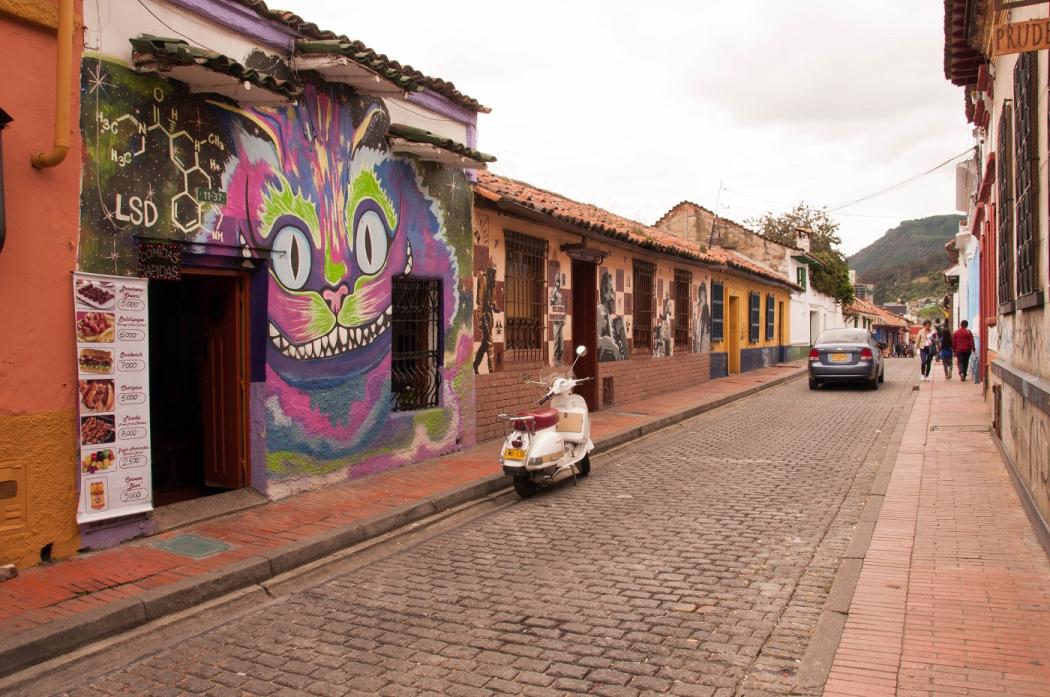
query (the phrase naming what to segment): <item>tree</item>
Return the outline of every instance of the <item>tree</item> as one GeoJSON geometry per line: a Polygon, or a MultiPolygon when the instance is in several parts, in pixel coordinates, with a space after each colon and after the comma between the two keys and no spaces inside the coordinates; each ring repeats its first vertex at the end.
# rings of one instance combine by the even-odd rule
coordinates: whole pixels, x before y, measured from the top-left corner
{"type": "Polygon", "coordinates": [[[848,264],[844,256],[837,248],[841,241],[837,233],[840,225],[831,219],[826,209],[814,209],[803,201],[792,209],[779,215],[768,212],[759,217],[745,221],[765,236],[776,242],[790,246],[796,246],[796,229],[805,228],[811,231],[811,256],[818,260],[822,266],[811,266],[811,285],[817,290],[835,299],[844,306],[854,300],[853,287],[849,280],[848,264]]]}

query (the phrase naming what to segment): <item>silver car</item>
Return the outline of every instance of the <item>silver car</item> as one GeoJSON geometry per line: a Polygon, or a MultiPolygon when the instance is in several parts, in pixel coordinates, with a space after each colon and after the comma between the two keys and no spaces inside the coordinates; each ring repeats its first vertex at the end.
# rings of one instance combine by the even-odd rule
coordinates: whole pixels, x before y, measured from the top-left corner
{"type": "Polygon", "coordinates": [[[870,389],[876,389],[884,380],[884,363],[881,347],[868,330],[855,328],[841,328],[827,330],[821,333],[809,354],[809,389],[817,390],[824,382],[865,382],[870,389]]]}

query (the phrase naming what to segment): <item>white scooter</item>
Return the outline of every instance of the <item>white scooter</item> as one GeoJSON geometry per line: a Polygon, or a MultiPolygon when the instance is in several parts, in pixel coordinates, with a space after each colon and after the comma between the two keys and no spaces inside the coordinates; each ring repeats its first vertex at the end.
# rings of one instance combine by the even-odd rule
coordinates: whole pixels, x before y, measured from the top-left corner
{"type": "MultiPolygon", "coordinates": [[[[545,387],[547,391],[538,404],[550,403],[549,407],[531,410],[515,415],[500,414],[499,419],[510,422],[510,429],[501,452],[500,460],[504,473],[512,477],[514,488],[520,497],[527,498],[536,493],[542,485],[553,483],[569,477],[586,477],[590,470],[589,452],[595,448],[590,438],[590,416],[585,400],[572,392],[573,387],[593,378],[582,378],[555,376],[547,382],[532,381],[525,376],[527,382],[545,387]]],[[[576,347],[576,359],[568,371],[570,376],[576,362],[588,352],[585,346],[576,347]]]]}

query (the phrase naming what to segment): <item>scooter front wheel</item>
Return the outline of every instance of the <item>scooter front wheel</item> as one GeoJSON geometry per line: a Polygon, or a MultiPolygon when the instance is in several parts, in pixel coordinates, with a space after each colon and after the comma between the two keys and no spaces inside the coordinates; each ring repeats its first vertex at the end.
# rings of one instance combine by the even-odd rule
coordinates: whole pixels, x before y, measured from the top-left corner
{"type": "Polygon", "coordinates": [[[513,477],[513,485],[516,492],[522,499],[531,498],[540,488],[538,484],[532,480],[526,477],[513,477]]]}

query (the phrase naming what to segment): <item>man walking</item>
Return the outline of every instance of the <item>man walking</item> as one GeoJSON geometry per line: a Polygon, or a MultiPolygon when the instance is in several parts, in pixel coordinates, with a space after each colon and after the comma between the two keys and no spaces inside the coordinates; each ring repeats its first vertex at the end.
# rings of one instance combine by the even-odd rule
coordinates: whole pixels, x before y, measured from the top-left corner
{"type": "Polygon", "coordinates": [[[960,328],[956,330],[953,336],[952,346],[958,363],[960,380],[966,381],[970,358],[975,348],[974,338],[972,333],[968,328],[968,321],[963,319],[960,323],[960,328]]]}

